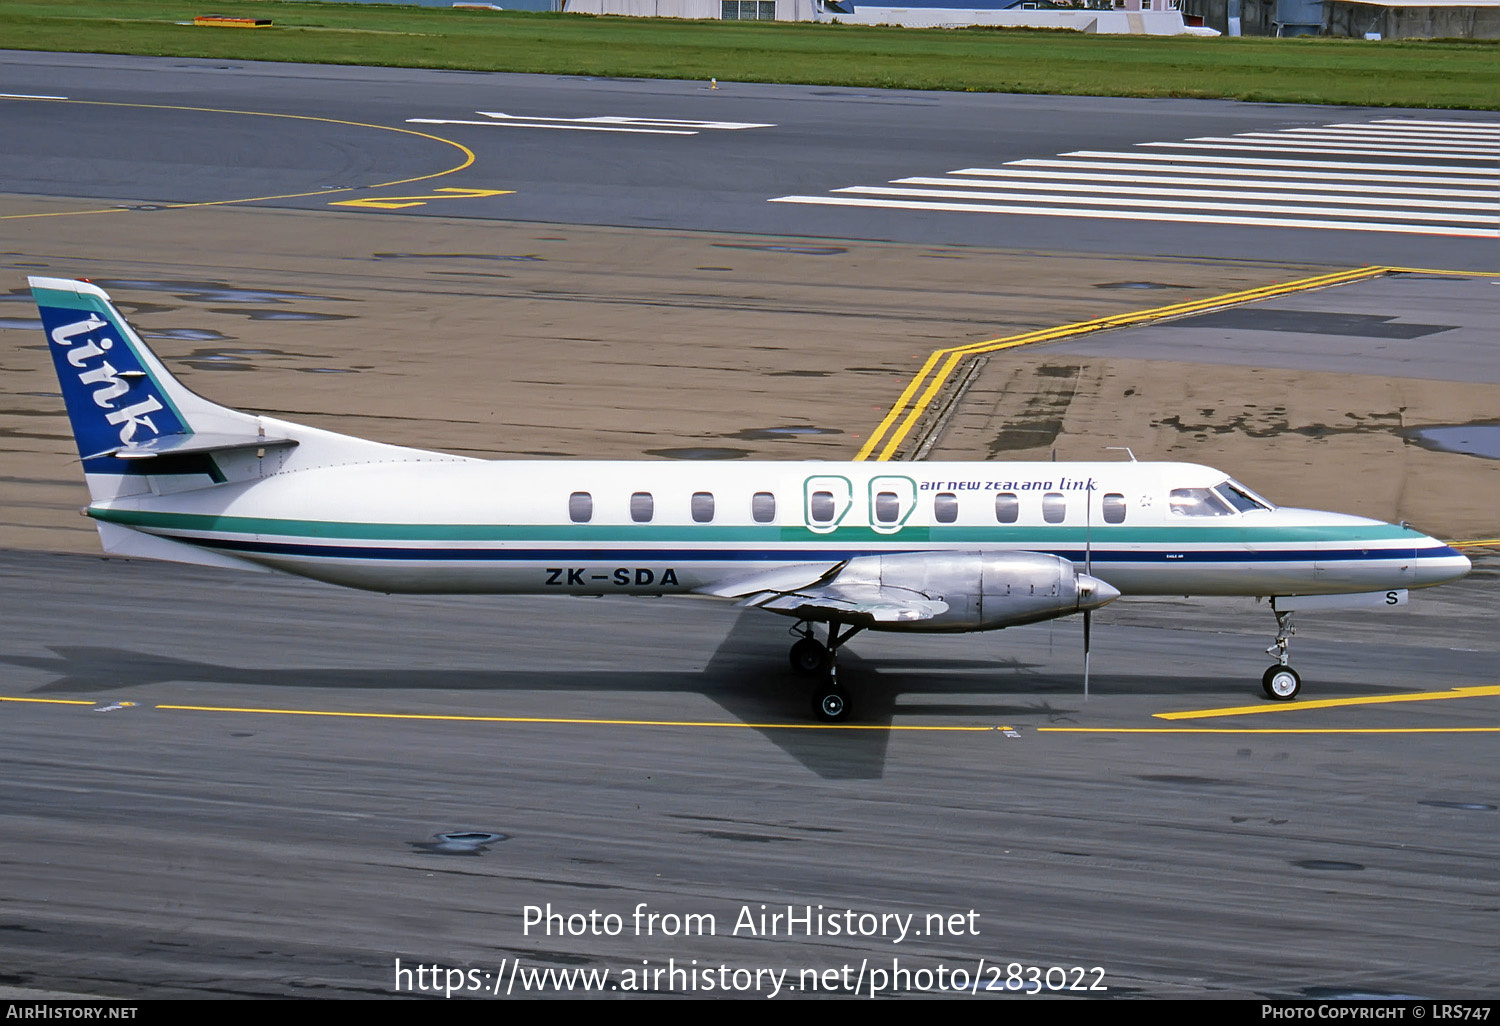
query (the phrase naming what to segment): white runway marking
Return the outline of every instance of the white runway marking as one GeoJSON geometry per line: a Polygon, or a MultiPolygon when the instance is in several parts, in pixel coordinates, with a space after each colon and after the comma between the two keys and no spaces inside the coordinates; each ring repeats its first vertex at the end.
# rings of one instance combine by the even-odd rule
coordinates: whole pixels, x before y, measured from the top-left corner
{"type": "Polygon", "coordinates": [[[942,176],[898,178],[885,185],[849,185],[822,196],[780,196],[770,202],[907,210],[1153,221],[1500,238],[1500,125],[1393,118],[1368,122],[1140,144],[1135,151],[1076,151],[1053,158],[1022,159],[994,168],[964,168],[942,176]],[[1305,157],[1366,157],[1370,160],[1288,159],[1305,157]]]}
{"type": "Polygon", "coordinates": [[[703,131],[732,131],[748,129],[776,127],[772,124],[639,118],[618,116],[602,116],[579,118],[544,117],[511,115],[501,112],[475,111],[489,120],[484,121],[424,118],[409,118],[406,123],[499,127],[664,135],[696,135],[703,131]]]}

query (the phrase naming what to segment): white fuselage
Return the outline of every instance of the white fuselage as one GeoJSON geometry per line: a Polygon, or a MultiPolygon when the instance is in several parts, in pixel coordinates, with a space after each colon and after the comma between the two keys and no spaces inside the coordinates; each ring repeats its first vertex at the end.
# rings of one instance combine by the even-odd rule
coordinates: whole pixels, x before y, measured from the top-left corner
{"type": "Polygon", "coordinates": [[[1421,587],[1459,578],[1470,568],[1465,556],[1414,530],[1356,516],[1272,507],[1246,490],[1198,500],[1228,480],[1224,473],[1192,464],[1152,463],[487,462],[462,459],[387,459],[347,465],[299,467],[296,450],[262,476],[239,474],[231,483],[164,494],[120,494],[94,503],[89,513],[103,522],[271,568],[344,585],[389,592],[656,594],[687,592],[737,574],[901,551],[1042,552],[1062,556],[1127,595],[1310,595],[1421,587]]]}

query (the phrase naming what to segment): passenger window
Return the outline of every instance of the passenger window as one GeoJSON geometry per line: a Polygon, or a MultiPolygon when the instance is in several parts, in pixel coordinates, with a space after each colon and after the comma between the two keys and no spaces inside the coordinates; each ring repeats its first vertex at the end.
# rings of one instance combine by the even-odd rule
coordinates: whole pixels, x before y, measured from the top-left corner
{"type": "Polygon", "coordinates": [[[709,523],[714,519],[715,503],[713,494],[708,492],[697,492],[692,495],[691,504],[691,515],[694,522],[699,523],[709,523]]]}
{"type": "Polygon", "coordinates": [[[1234,511],[1228,504],[1211,490],[1206,488],[1182,488],[1170,490],[1169,499],[1171,512],[1176,515],[1196,517],[1221,516],[1232,515],[1234,511]]]}
{"type": "Polygon", "coordinates": [[[652,520],[654,513],[654,500],[651,492],[637,492],[632,494],[630,501],[630,513],[632,521],[638,523],[646,523],[652,520]]]}
{"type": "Polygon", "coordinates": [[[570,495],[568,507],[570,519],[573,523],[587,523],[591,521],[593,510],[592,498],[590,492],[575,492],[570,495]]]}
{"type": "Polygon", "coordinates": [[[1119,493],[1109,493],[1102,496],[1102,510],[1104,521],[1110,524],[1124,523],[1126,516],[1126,503],[1123,495],[1119,493]]]}
{"type": "Polygon", "coordinates": [[[1019,503],[1017,495],[1013,493],[997,493],[995,501],[995,514],[997,522],[1004,524],[1016,523],[1019,515],[1019,503]]]}
{"type": "Polygon", "coordinates": [[[956,521],[958,514],[958,504],[956,496],[952,493],[938,493],[934,498],[934,519],[939,523],[952,523],[956,521]]]}
{"type": "Polygon", "coordinates": [[[1045,522],[1054,524],[1063,522],[1066,517],[1066,498],[1061,492],[1049,492],[1044,494],[1042,505],[1043,518],[1045,522]]]}
{"type": "Polygon", "coordinates": [[[757,523],[770,523],[775,520],[776,512],[776,503],[774,495],[768,492],[758,492],[753,495],[751,507],[752,519],[757,523]]]}
{"type": "Polygon", "coordinates": [[[821,524],[831,523],[834,519],[836,508],[833,493],[824,489],[811,494],[809,506],[812,521],[821,524]]]}
{"type": "Polygon", "coordinates": [[[896,523],[900,515],[900,503],[896,492],[883,491],[876,494],[874,515],[877,523],[886,525],[896,523]]]}

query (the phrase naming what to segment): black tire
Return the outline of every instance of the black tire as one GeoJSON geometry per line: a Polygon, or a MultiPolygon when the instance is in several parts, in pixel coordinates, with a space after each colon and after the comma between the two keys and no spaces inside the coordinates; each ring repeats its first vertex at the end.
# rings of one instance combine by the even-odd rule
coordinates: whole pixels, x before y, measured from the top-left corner
{"type": "Polygon", "coordinates": [[[1289,666],[1273,665],[1264,674],[1262,680],[1263,690],[1267,698],[1277,701],[1289,701],[1295,699],[1300,692],[1301,684],[1300,675],[1289,666]]]}
{"type": "Polygon", "coordinates": [[[814,693],[812,699],[813,712],[817,719],[823,722],[841,722],[849,717],[851,706],[848,695],[841,687],[833,686],[819,688],[814,693]]]}
{"type": "Polygon", "coordinates": [[[802,638],[791,647],[789,657],[791,667],[794,672],[804,675],[814,675],[825,671],[829,661],[827,647],[813,638],[802,638]]]}

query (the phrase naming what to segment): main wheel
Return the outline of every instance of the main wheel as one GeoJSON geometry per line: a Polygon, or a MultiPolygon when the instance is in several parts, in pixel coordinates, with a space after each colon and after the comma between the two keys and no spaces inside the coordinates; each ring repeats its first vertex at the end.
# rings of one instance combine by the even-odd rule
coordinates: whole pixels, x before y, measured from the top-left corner
{"type": "Polygon", "coordinates": [[[1262,684],[1265,695],[1272,700],[1287,701],[1294,699],[1300,693],[1301,683],[1299,674],[1289,666],[1273,665],[1263,675],[1262,684]]]}
{"type": "Polygon", "coordinates": [[[825,722],[837,722],[847,718],[850,711],[850,703],[847,693],[841,688],[835,685],[818,688],[813,694],[812,705],[815,716],[825,722]]]}
{"type": "Polygon", "coordinates": [[[810,675],[819,673],[825,670],[828,664],[828,650],[823,644],[812,638],[802,638],[791,647],[789,656],[791,668],[799,674],[810,675]]]}

